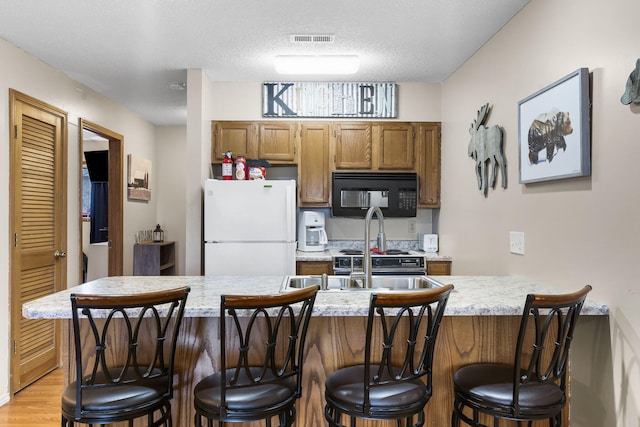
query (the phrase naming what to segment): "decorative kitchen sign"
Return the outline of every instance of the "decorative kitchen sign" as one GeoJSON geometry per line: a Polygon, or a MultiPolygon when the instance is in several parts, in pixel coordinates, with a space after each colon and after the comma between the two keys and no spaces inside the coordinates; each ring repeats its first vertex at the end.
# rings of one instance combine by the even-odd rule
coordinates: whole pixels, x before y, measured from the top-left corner
{"type": "Polygon", "coordinates": [[[340,82],[334,83],[312,82],[271,82],[263,84],[263,117],[297,117],[320,118],[397,118],[397,105],[396,84],[390,83],[358,83],[340,82]]]}
{"type": "Polygon", "coordinates": [[[485,124],[488,118],[491,108],[488,103],[481,107],[477,114],[477,118],[473,121],[469,130],[471,137],[468,148],[468,155],[474,159],[476,163],[475,168],[478,186],[482,194],[486,197],[488,193],[488,187],[495,188],[497,178],[498,166],[502,175],[501,183],[503,188],[507,188],[506,160],[503,151],[503,132],[502,128],[496,125],[487,128],[485,124]],[[490,183],[486,163],[489,162],[489,168],[493,170],[490,183]]]}

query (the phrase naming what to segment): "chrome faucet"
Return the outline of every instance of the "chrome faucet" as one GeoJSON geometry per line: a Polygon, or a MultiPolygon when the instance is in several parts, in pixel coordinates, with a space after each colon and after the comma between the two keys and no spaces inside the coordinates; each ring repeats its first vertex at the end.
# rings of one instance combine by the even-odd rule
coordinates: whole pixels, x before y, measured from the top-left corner
{"type": "Polygon", "coordinates": [[[384,230],[384,218],[382,212],[379,207],[370,207],[367,212],[365,219],[364,241],[363,256],[363,264],[365,276],[364,283],[364,288],[371,288],[372,282],[372,260],[370,246],[370,223],[374,213],[375,213],[378,220],[379,227],[379,231],[377,239],[377,247],[378,251],[382,252],[386,251],[386,240],[384,230]]]}

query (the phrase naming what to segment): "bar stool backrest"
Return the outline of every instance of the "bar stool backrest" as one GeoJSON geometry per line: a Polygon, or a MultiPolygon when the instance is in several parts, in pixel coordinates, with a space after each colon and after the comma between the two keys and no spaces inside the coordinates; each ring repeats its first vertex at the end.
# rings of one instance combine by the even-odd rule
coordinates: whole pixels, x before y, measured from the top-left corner
{"type": "Polygon", "coordinates": [[[439,328],[453,284],[430,291],[399,293],[374,293],[371,297],[367,325],[363,384],[365,388],[364,397],[364,412],[368,413],[370,406],[370,397],[376,387],[383,387],[393,383],[399,383],[424,377],[428,400],[432,393],[432,369],[435,345],[439,328]],[[371,366],[378,366],[372,373],[371,366]]]}
{"type": "Polygon", "coordinates": [[[222,419],[234,416],[227,413],[226,395],[241,392],[244,388],[250,394],[253,387],[275,383],[281,383],[289,377],[295,381],[295,393],[287,398],[287,402],[279,402],[278,407],[289,405],[301,395],[304,346],[318,287],[312,286],[299,291],[274,295],[223,295],[221,301],[220,335],[221,347],[221,402],[220,415],[222,419]]]}
{"type": "Polygon", "coordinates": [[[528,383],[557,383],[562,391],[566,391],[566,374],[569,357],[569,352],[578,318],[587,295],[592,287],[588,285],[575,293],[555,295],[533,294],[527,295],[520,326],[516,348],[514,363],[513,398],[513,413],[518,417],[520,412],[519,405],[520,388],[528,383]]]}
{"type": "Polygon", "coordinates": [[[115,387],[138,384],[155,387],[162,386],[163,399],[171,400],[173,388],[174,363],[178,334],[184,313],[189,287],[138,294],[122,295],[104,295],[72,294],[71,298],[75,353],[75,377],[82,380],[76,381],[76,397],[75,420],[82,420],[84,411],[83,396],[88,390],[112,392],[115,387]]]}

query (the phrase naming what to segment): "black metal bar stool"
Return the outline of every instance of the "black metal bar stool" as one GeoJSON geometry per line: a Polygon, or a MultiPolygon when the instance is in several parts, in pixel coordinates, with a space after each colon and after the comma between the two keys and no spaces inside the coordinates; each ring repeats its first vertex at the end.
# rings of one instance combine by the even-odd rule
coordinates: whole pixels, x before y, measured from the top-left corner
{"type": "Polygon", "coordinates": [[[459,427],[461,421],[473,427],[485,427],[483,418],[493,419],[493,425],[497,427],[500,419],[516,420],[518,427],[524,420],[530,426],[533,421],[548,419],[550,427],[560,427],[562,423],[562,410],[566,403],[567,367],[570,346],[580,312],[591,286],[587,286],[574,293],[552,295],[530,294],[526,297],[525,307],[522,315],[513,364],[480,363],[461,367],[454,375],[454,388],[455,398],[451,427],[459,427]]]}
{"type": "Polygon", "coordinates": [[[220,336],[221,350],[219,371],[201,380],[194,388],[195,423],[197,427],[202,426],[202,417],[206,418],[208,427],[215,421],[220,425],[229,422],[245,422],[265,419],[267,426],[271,426],[271,417],[278,416],[279,426],[290,426],[295,420],[295,403],[301,395],[303,361],[305,337],[319,286],[313,286],[296,291],[274,295],[222,295],[220,311],[220,336]]]}
{"type": "Polygon", "coordinates": [[[351,427],[355,427],[357,419],[386,420],[397,420],[397,425],[421,427],[424,423],[424,409],[432,394],[432,366],[437,333],[453,284],[437,288],[414,292],[379,293],[371,295],[367,325],[364,364],[341,368],[327,377],[325,395],[326,400],[325,417],[331,427],[344,427],[342,417],[349,417],[351,427]]]}
{"type": "Polygon", "coordinates": [[[174,361],[178,335],[183,316],[189,288],[183,288],[131,295],[71,295],[74,346],[75,350],[75,381],[66,386],[62,395],[62,426],[72,426],[76,423],[103,425],[126,421],[132,426],[134,419],[146,416],[148,426],[172,426],[170,401],[173,394],[174,361]]]}

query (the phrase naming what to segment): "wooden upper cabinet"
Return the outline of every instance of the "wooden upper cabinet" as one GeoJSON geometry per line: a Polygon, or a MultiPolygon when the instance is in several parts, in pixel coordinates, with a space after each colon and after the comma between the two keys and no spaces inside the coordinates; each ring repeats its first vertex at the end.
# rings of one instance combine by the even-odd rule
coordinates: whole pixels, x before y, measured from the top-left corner
{"type": "Polygon", "coordinates": [[[298,128],[298,123],[292,122],[259,122],[258,143],[258,154],[257,158],[264,159],[276,164],[293,164],[297,163],[296,154],[296,131],[298,128]]]}
{"type": "Polygon", "coordinates": [[[232,151],[233,157],[244,156],[248,159],[264,159],[275,165],[298,165],[299,204],[306,207],[330,207],[331,172],[335,170],[414,171],[418,173],[419,187],[419,208],[436,208],[440,206],[440,186],[441,126],[439,122],[390,122],[374,121],[370,122],[258,121],[212,121],[212,163],[222,160],[224,151],[232,151]]]}
{"type": "Polygon", "coordinates": [[[212,162],[222,160],[224,152],[231,151],[234,159],[239,156],[243,156],[249,159],[263,159],[275,164],[293,164],[297,163],[296,152],[296,131],[298,124],[294,122],[213,121],[212,126],[212,162]]]}
{"type": "Polygon", "coordinates": [[[214,142],[212,145],[212,161],[218,160],[222,160],[224,156],[223,153],[227,151],[231,151],[234,158],[238,156],[243,156],[247,158],[256,158],[257,154],[257,150],[256,127],[254,122],[228,121],[220,121],[216,122],[212,122],[212,135],[214,142]]]}
{"type": "Polygon", "coordinates": [[[419,207],[428,208],[436,208],[440,206],[441,155],[441,128],[440,123],[421,123],[416,125],[417,130],[416,145],[416,170],[419,178],[419,207]]]}
{"type": "Polygon", "coordinates": [[[415,134],[414,127],[409,123],[382,123],[375,126],[378,136],[378,142],[375,146],[378,151],[378,169],[391,170],[414,170],[415,166],[415,155],[414,144],[415,134]]]}
{"type": "Polygon", "coordinates": [[[372,127],[370,123],[351,123],[337,123],[334,125],[335,141],[335,169],[372,169],[372,127]]]}
{"type": "Polygon", "coordinates": [[[316,122],[307,122],[302,124],[301,131],[298,171],[299,195],[299,202],[301,206],[314,207],[328,206],[330,201],[330,179],[331,175],[329,161],[330,157],[329,152],[330,128],[328,123],[316,122]]]}

